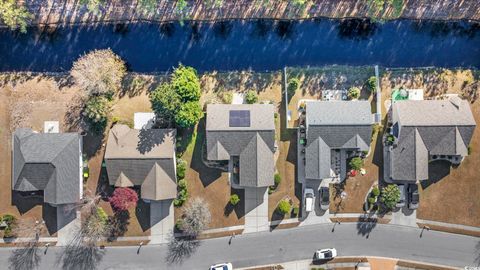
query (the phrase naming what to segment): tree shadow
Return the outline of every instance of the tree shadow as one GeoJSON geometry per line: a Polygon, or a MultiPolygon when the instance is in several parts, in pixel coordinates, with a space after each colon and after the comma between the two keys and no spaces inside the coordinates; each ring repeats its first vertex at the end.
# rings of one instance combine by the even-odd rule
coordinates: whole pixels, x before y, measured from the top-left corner
{"type": "Polygon", "coordinates": [[[168,249],[166,257],[167,264],[177,264],[190,257],[197,250],[200,245],[200,241],[199,241],[193,237],[188,237],[176,238],[172,235],[168,244],[168,249]]]}
{"type": "Polygon", "coordinates": [[[233,26],[231,22],[229,21],[222,21],[218,22],[215,22],[213,25],[213,31],[215,35],[223,39],[227,39],[228,38],[232,31],[233,26]]]}
{"type": "Polygon", "coordinates": [[[365,217],[367,218],[364,217],[360,218],[359,217],[359,221],[357,223],[357,234],[364,236],[367,238],[369,238],[369,236],[372,230],[376,227],[377,223],[377,219],[373,218],[365,217]]]}
{"type": "Polygon", "coordinates": [[[116,211],[114,215],[114,216],[109,218],[109,223],[111,224],[111,228],[109,238],[108,236],[108,241],[113,241],[117,239],[119,237],[124,236],[128,228],[130,217],[130,213],[126,210],[124,211],[116,211]]]}
{"type": "Polygon", "coordinates": [[[337,25],[338,34],[341,38],[357,40],[364,40],[368,39],[376,33],[377,29],[377,24],[373,22],[369,19],[344,19],[337,25]]]}
{"type": "Polygon", "coordinates": [[[271,20],[263,19],[259,19],[255,21],[254,28],[252,32],[252,36],[260,38],[265,38],[272,29],[273,27],[273,21],[271,20]]]}
{"type": "Polygon", "coordinates": [[[475,248],[476,250],[475,249],[476,253],[476,257],[474,263],[478,266],[480,266],[480,241],[476,244],[475,248]]]}
{"type": "Polygon", "coordinates": [[[94,245],[90,244],[83,244],[71,244],[67,245],[62,253],[58,259],[59,264],[60,262],[62,270],[93,270],[97,269],[97,266],[103,257],[106,251],[100,249],[94,245]]]}
{"type": "Polygon", "coordinates": [[[275,28],[275,31],[279,38],[280,37],[282,39],[288,39],[292,38],[295,32],[296,21],[288,20],[277,21],[275,28]]]}
{"type": "Polygon", "coordinates": [[[144,154],[150,151],[155,147],[161,144],[165,141],[165,138],[167,135],[169,133],[163,130],[155,129],[141,129],[139,132],[138,137],[137,150],[142,154],[144,154]]]}
{"type": "Polygon", "coordinates": [[[9,265],[9,269],[14,270],[22,270],[37,269],[40,263],[41,259],[40,255],[38,253],[38,241],[34,241],[26,244],[25,246],[14,249],[11,253],[8,259],[9,265]]]}

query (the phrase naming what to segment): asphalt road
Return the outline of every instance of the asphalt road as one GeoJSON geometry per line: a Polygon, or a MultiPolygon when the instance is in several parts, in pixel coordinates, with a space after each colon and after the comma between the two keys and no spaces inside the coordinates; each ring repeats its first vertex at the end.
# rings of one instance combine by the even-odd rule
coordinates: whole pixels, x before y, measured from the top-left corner
{"type": "MultiPolygon", "coordinates": [[[[312,258],[315,249],[329,247],[336,247],[340,256],[364,255],[392,257],[448,265],[461,267],[468,266],[480,266],[480,238],[430,231],[424,231],[420,238],[421,229],[388,225],[376,225],[368,236],[366,228],[359,228],[359,224],[337,224],[333,233],[333,225],[317,225],[255,234],[241,235],[236,236],[229,245],[229,237],[200,241],[198,247],[190,255],[186,255],[180,262],[167,263],[168,250],[167,245],[155,246],[144,246],[137,255],[138,247],[107,247],[103,257],[98,265],[98,269],[207,269],[212,264],[220,262],[229,261],[233,263],[234,267],[242,267],[307,259],[312,258]]],[[[45,256],[40,251],[42,259],[39,269],[61,269],[61,265],[57,261],[62,249],[58,248],[50,248],[45,256]]],[[[0,250],[0,265],[6,268],[12,249],[4,248],[0,250]]]]}

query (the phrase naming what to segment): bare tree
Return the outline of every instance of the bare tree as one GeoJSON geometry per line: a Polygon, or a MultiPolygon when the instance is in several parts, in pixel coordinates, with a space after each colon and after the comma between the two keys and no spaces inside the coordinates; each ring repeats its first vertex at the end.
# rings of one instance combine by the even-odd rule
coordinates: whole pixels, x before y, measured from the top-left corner
{"type": "Polygon", "coordinates": [[[185,233],[192,236],[196,236],[200,233],[207,228],[211,220],[211,215],[208,204],[201,198],[195,198],[184,208],[182,228],[185,233]]]}
{"type": "Polygon", "coordinates": [[[41,233],[45,230],[45,222],[31,219],[25,219],[20,221],[19,221],[15,228],[15,234],[25,242],[25,244],[20,246],[17,249],[13,250],[9,258],[9,269],[16,270],[25,270],[36,269],[40,262],[41,258],[38,253],[39,241],[41,233]]]}
{"type": "Polygon", "coordinates": [[[115,93],[120,89],[122,80],[126,73],[126,67],[124,61],[110,49],[103,50],[95,50],[81,57],[76,61],[74,63],[70,73],[76,83],[90,95],[93,94],[103,94],[111,92],[115,93]]]}

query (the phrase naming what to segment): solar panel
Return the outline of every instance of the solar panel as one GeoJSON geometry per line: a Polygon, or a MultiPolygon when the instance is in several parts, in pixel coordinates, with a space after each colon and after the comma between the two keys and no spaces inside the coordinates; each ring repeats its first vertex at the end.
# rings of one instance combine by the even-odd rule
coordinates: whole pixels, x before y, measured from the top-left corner
{"type": "Polygon", "coordinates": [[[248,110],[232,110],[230,111],[229,112],[229,126],[232,127],[250,127],[250,111],[248,110]]]}

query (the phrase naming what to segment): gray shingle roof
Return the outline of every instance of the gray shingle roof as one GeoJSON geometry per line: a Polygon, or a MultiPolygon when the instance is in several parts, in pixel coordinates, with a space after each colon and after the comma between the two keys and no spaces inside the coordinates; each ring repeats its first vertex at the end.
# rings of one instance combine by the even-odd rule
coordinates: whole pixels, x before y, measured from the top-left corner
{"type": "Polygon", "coordinates": [[[108,141],[105,153],[105,161],[110,185],[121,187],[136,185],[141,186],[141,195],[142,199],[157,200],[172,199],[176,197],[175,147],[175,130],[171,129],[148,129],[136,130],[124,125],[116,125],[109,131],[108,141]]]}
{"type": "Polygon", "coordinates": [[[307,144],[306,149],[306,177],[310,179],[321,179],[330,177],[331,159],[331,149],[343,149],[364,151],[368,151],[370,146],[373,120],[369,101],[311,101],[306,103],[307,144]]]}
{"type": "Polygon", "coordinates": [[[394,121],[398,121],[399,132],[397,145],[390,153],[390,163],[392,167],[390,170],[391,178],[398,181],[412,181],[428,179],[428,169],[429,155],[441,155],[464,156],[468,154],[467,148],[469,144],[475,128],[476,124],[470,109],[469,103],[456,97],[449,100],[398,101],[393,103],[392,112],[394,121]]]}
{"type": "Polygon", "coordinates": [[[212,160],[228,160],[234,156],[239,157],[240,175],[239,185],[249,187],[260,187],[273,185],[274,163],[275,130],[274,119],[274,107],[270,104],[235,105],[211,104],[207,108],[206,137],[207,149],[207,159],[212,160]],[[229,110],[250,110],[251,127],[229,127],[229,110]]]}
{"type": "Polygon", "coordinates": [[[12,189],[18,191],[44,191],[44,202],[57,205],[63,204],[76,203],[80,198],[80,185],[82,184],[81,167],[81,137],[76,133],[35,133],[30,129],[17,129],[13,135],[12,189]]]}

